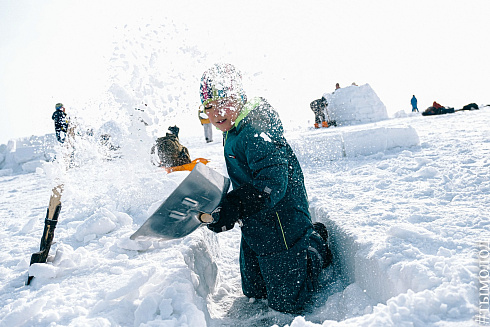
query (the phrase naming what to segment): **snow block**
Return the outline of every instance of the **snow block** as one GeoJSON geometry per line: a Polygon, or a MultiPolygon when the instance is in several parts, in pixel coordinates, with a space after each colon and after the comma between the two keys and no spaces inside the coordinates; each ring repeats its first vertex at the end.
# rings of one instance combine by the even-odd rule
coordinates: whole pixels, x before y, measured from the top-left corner
{"type": "Polygon", "coordinates": [[[21,165],[22,171],[26,173],[32,173],[36,172],[37,168],[42,168],[43,165],[45,161],[39,160],[34,160],[25,163],[21,165]]]}
{"type": "Polygon", "coordinates": [[[3,144],[1,144],[0,147],[0,170],[1,168],[6,156],[7,151],[8,153],[7,145],[3,144]]]}
{"type": "Polygon", "coordinates": [[[384,120],[388,118],[388,114],[385,106],[368,83],[361,86],[350,86],[338,89],[331,93],[325,93],[323,96],[327,99],[328,103],[327,109],[331,119],[336,121],[338,125],[354,125],[384,120]]]}
{"type": "Polygon", "coordinates": [[[15,152],[13,152],[13,157],[14,161],[18,164],[22,164],[40,157],[39,153],[38,152],[38,148],[37,148],[33,146],[25,146],[17,148],[15,152]]]}
{"type": "Polygon", "coordinates": [[[342,133],[343,142],[344,142],[345,155],[348,157],[353,157],[361,155],[369,155],[374,154],[380,152],[384,152],[387,148],[387,135],[386,128],[381,127],[372,129],[357,131],[351,131],[346,133],[342,133]]]}
{"type": "Polygon", "coordinates": [[[413,127],[409,126],[404,128],[394,128],[396,127],[386,129],[387,135],[387,148],[402,147],[407,147],[416,146],[420,144],[420,140],[418,135],[416,131],[413,127]]]}
{"type": "Polygon", "coordinates": [[[41,167],[43,162],[51,160],[55,154],[55,147],[58,143],[54,133],[41,136],[33,136],[9,141],[7,145],[0,145],[0,169],[11,169],[15,172],[28,172],[26,173],[35,172],[37,168],[41,167]]]}
{"type": "Polygon", "coordinates": [[[366,155],[370,155],[398,147],[408,147],[420,145],[420,141],[416,131],[413,127],[409,126],[407,127],[387,128],[383,127],[373,128],[362,130],[343,132],[342,135],[345,157],[352,157],[366,155]]]}
{"type": "Polygon", "coordinates": [[[345,129],[341,128],[335,129],[326,129],[294,136],[288,135],[288,140],[300,162],[305,165],[313,165],[328,161],[338,160],[344,157],[351,157],[371,155],[399,147],[410,147],[419,145],[420,141],[416,131],[412,126],[391,128],[381,127],[374,127],[362,129],[345,129]]]}
{"type": "Polygon", "coordinates": [[[290,140],[290,144],[297,156],[301,158],[302,163],[309,165],[323,162],[326,160],[331,161],[340,159],[344,156],[342,138],[340,134],[323,134],[312,135],[308,135],[304,137],[300,137],[299,139],[290,140]]]}

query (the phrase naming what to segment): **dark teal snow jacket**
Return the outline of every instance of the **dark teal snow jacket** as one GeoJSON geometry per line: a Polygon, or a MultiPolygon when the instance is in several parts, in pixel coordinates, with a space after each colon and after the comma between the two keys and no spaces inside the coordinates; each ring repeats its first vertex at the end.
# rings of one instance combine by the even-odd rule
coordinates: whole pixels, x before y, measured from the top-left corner
{"type": "Polygon", "coordinates": [[[233,128],[224,134],[224,153],[229,176],[234,189],[245,183],[251,183],[256,189],[270,194],[266,209],[243,219],[242,234],[243,238],[251,249],[258,255],[267,255],[289,250],[312,228],[302,170],[296,157],[283,135],[283,126],[276,111],[263,98],[256,98],[246,103],[233,128]]]}

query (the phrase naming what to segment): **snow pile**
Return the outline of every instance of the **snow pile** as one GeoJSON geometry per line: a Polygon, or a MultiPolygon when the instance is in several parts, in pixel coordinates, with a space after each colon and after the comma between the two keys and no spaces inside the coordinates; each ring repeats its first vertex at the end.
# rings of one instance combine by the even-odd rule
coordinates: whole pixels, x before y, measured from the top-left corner
{"type": "MultiPolygon", "coordinates": [[[[212,258],[216,256],[215,236],[209,231],[200,230],[187,238],[170,242],[132,241],[128,237],[172,191],[188,173],[176,173],[168,177],[164,171],[150,165],[146,166],[119,158],[114,160],[94,162],[65,170],[58,160],[47,163],[34,174],[20,175],[12,180],[12,185],[23,191],[16,194],[34,206],[25,224],[19,224],[15,219],[0,233],[3,240],[12,232],[22,235],[11,244],[15,248],[26,242],[30,252],[36,251],[42,229],[42,219],[49,197],[46,184],[61,183],[65,185],[62,197],[63,206],[48,264],[35,264],[29,267],[29,256],[23,256],[15,267],[34,276],[33,282],[27,289],[33,291],[25,298],[2,303],[0,326],[47,325],[54,321],[68,325],[109,325],[113,323],[122,326],[150,323],[166,323],[176,325],[205,326],[209,318],[205,300],[214,290],[217,281],[218,271],[212,258]],[[56,299],[60,295],[70,307],[61,306],[56,299]],[[29,190],[34,185],[39,189],[44,189],[41,193],[29,190]],[[96,290],[96,292],[79,297],[75,295],[96,290]],[[40,181],[31,186],[32,178],[40,181]],[[30,181],[25,185],[24,178],[30,181]]],[[[12,280],[2,269],[1,280],[6,289],[17,288],[25,282],[24,272],[12,280]]],[[[2,258],[3,265],[13,260],[14,251],[2,258]]],[[[16,207],[9,197],[6,201],[8,206],[15,211],[16,207]]]]}
{"type": "Polygon", "coordinates": [[[336,121],[338,125],[354,125],[363,123],[380,121],[388,118],[386,107],[368,83],[360,86],[356,86],[354,85],[338,89],[331,93],[325,93],[324,96],[328,102],[327,110],[330,116],[330,119],[336,121]]]}
{"type": "Polygon", "coordinates": [[[58,142],[54,133],[41,136],[33,136],[26,138],[22,138],[9,141],[7,145],[0,145],[0,176],[35,172],[37,169],[42,168],[45,164],[54,160],[57,156],[65,158],[71,158],[66,162],[70,165],[78,165],[104,159],[105,160],[122,155],[119,150],[128,138],[129,133],[124,131],[118,123],[114,121],[108,121],[95,131],[91,128],[87,128],[78,123],[75,127],[76,138],[66,138],[63,144],[58,142]]]}
{"type": "Polygon", "coordinates": [[[15,173],[29,173],[33,172],[45,162],[53,159],[56,152],[53,148],[57,142],[54,134],[49,134],[42,136],[33,136],[9,141],[7,145],[4,144],[0,145],[0,176],[15,173]]]}

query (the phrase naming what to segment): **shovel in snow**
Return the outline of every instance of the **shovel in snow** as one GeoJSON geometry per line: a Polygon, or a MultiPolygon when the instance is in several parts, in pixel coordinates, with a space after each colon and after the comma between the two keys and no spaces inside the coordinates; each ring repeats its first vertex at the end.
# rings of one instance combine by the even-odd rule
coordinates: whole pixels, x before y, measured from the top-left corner
{"type": "MultiPolygon", "coordinates": [[[[45,220],[44,229],[40,245],[40,251],[33,253],[31,257],[30,264],[31,265],[35,263],[45,263],[47,259],[49,252],[54,236],[54,232],[56,225],[58,221],[58,217],[61,210],[61,194],[63,190],[63,184],[61,184],[54,188],[53,188],[49,203],[45,220]]],[[[28,276],[28,279],[25,285],[29,285],[32,280],[34,276],[28,276]]]]}

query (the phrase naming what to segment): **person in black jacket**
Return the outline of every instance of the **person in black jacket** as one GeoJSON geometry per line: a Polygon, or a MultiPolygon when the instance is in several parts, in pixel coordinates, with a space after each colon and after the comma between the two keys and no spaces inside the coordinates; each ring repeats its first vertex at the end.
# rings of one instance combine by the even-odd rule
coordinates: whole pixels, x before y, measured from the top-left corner
{"type": "Polygon", "coordinates": [[[62,103],[57,103],[55,106],[56,109],[52,116],[52,120],[54,120],[55,131],[57,140],[61,143],[64,143],[68,129],[69,122],[68,121],[67,115],[65,111],[65,109],[62,103]]]}

